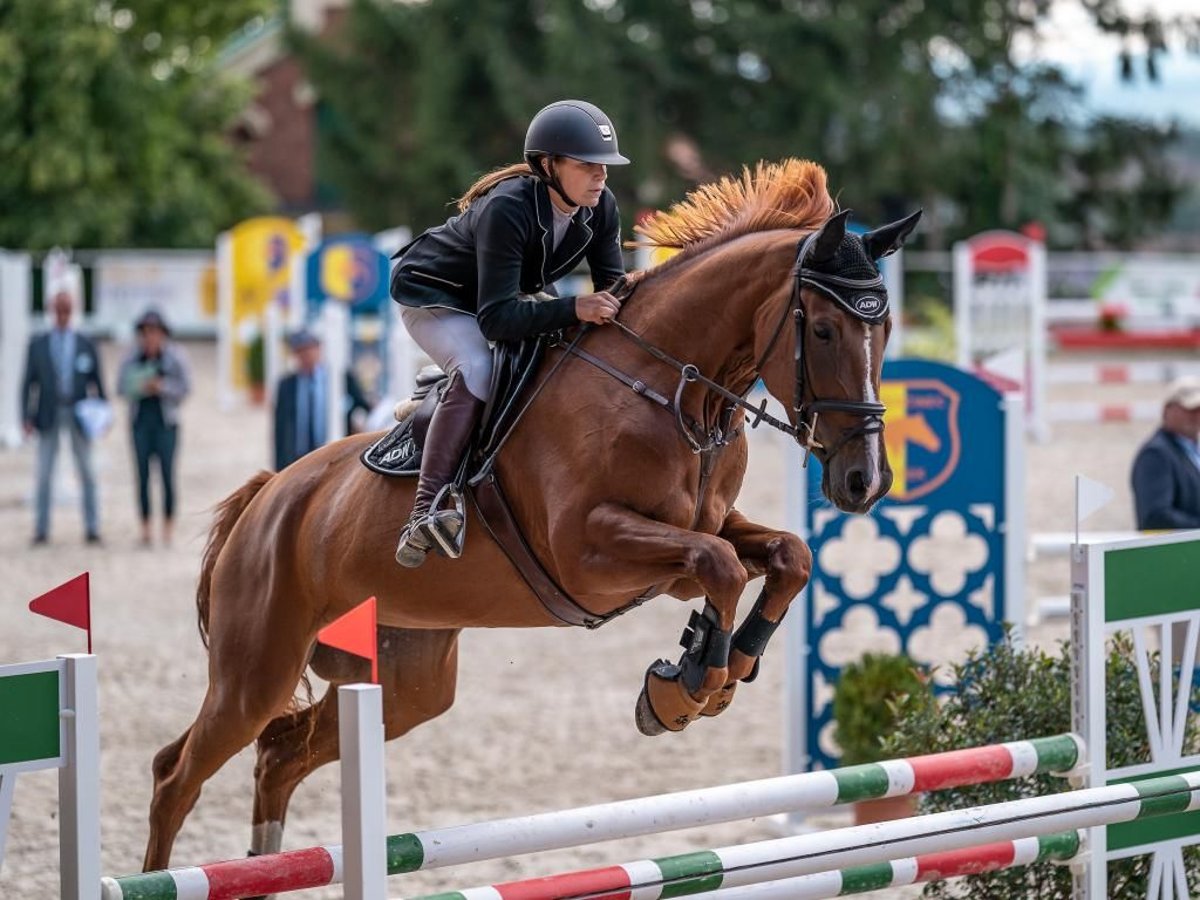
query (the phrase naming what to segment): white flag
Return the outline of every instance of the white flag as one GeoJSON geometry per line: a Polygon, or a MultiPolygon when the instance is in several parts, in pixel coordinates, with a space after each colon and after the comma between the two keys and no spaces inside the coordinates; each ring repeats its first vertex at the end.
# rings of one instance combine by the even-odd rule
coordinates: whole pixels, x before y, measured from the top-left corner
{"type": "Polygon", "coordinates": [[[1114,491],[1106,485],[1082,475],[1076,475],[1076,532],[1081,522],[1109,503],[1114,496],[1114,491]]]}
{"type": "Polygon", "coordinates": [[[1002,377],[1019,385],[1025,385],[1028,377],[1026,355],[1022,348],[1012,348],[990,356],[983,360],[980,367],[985,371],[1002,377]]]}

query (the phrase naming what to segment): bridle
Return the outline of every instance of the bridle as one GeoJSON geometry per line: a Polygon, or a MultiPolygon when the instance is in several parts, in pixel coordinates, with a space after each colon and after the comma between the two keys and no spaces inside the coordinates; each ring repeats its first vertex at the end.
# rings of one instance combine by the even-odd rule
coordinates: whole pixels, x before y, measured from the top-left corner
{"type": "MultiPolygon", "coordinates": [[[[747,412],[751,428],[763,423],[792,437],[805,450],[804,464],[812,452],[825,464],[846,444],[855,437],[882,432],[886,407],[881,402],[822,399],[813,394],[811,400],[805,400],[811,384],[805,352],[806,314],[801,293],[804,284],[821,292],[858,319],[873,325],[887,320],[888,308],[883,280],[878,274],[873,279],[852,279],[815,270],[805,264],[818,234],[814,232],[801,243],[797,256],[790,299],[771,338],[754,365],[755,378],[740,394],[704,376],[694,364],[682,362],[648,341],[617,319],[610,320],[617,330],[650,355],[675,369],[681,375],[672,400],[577,346],[590,326],[585,327],[570,344],[565,345],[566,356],[575,355],[606,372],[639,394],[673,412],[680,432],[695,454],[705,454],[729,443],[737,434],[729,432],[721,421],[706,431],[694,422],[689,423],[682,411],[682,396],[687,384],[697,383],[728,401],[727,414],[739,407],[747,412]],[[745,399],[778,342],[790,315],[795,327],[794,371],[795,375],[792,410],[796,422],[795,426],[766,413],[766,398],[757,407],[745,399]],[[828,448],[816,440],[817,421],[822,412],[839,412],[862,418],[861,423],[828,448]]],[[[632,291],[622,292],[619,285],[612,289],[628,298],[632,291]]]]}
{"type": "Polygon", "coordinates": [[[804,239],[798,251],[794,274],[791,300],[770,341],[754,367],[760,373],[785,326],[789,311],[795,323],[793,412],[798,426],[791,433],[805,451],[805,464],[809,452],[816,452],[823,463],[827,462],[849,441],[860,436],[882,432],[886,406],[880,402],[820,399],[812,390],[812,400],[805,402],[806,384],[811,382],[805,351],[807,330],[806,313],[801,294],[802,288],[806,284],[826,296],[854,317],[871,325],[884,323],[888,314],[887,294],[882,277],[878,272],[872,279],[854,279],[818,271],[805,265],[818,234],[814,232],[804,239]],[[861,417],[862,422],[839,439],[832,449],[826,448],[816,440],[815,431],[820,413],[828,411],[861,417]]]}

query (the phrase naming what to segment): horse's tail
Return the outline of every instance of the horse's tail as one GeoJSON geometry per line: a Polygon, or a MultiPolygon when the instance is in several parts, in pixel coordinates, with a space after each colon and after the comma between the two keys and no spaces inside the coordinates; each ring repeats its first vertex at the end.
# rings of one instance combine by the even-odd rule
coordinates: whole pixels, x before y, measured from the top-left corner
{"type": "Polygon", "coordinates": [[[203,554],[201,572],[196,594],[198,626],[202,642],[208,647],[208,623],[213,571],[219,556],[235,524],[253,499],[275,474],[264,470],[259,472],[233,493],[218,504],[203,554]]]}

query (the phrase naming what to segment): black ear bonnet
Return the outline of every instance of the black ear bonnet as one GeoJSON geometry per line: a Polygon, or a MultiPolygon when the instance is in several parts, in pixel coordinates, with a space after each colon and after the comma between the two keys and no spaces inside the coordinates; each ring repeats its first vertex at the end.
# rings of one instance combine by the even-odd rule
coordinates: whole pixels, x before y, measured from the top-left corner
{"type": "Polygon", "coordinates": [[[889,300],[880,271],[868,254],[861,236],[846,232],[831,256],[820,260],[811,259],[811,248],[815,246],[815,234],[806,239],[802,247],[798,264],[801,283],[819,291],[858,319],[873,324],[883,323],[889,312],[889,300]]]}

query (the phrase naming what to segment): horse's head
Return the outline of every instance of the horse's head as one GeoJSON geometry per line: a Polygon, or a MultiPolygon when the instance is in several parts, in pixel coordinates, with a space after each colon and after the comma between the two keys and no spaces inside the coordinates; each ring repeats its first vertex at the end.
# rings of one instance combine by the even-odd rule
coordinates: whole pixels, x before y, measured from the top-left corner
{"type": "Polygon", "coordinates": [[[884,407],[880,400],[880,379],[885,347],[892,328],[888,298],[876,261],[898,249],[920,219],[921,211],[861,236],[846,232],[847,210],[830,218],[821,228],[804,239],[799,248],[790,306],[794,323],[791,361],[776,352],[761,372],[769,390],[790,408],[790,417],[799,441],[823,462],[823,492],[841,511],[865,513],[890,490],[892,478],[882,435],[884,407]]]}

